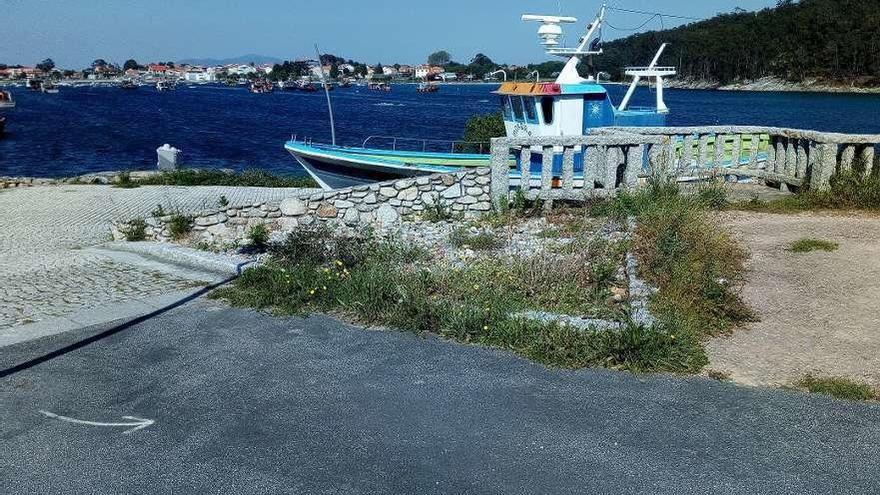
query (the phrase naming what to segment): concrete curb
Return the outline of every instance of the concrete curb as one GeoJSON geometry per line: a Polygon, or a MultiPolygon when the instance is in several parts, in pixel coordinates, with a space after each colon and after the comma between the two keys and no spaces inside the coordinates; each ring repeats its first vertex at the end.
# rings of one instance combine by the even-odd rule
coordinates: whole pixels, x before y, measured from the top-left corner
{"type": "Polygon", "coordinates": [[[256,261],[242,256],[234,256],[208,252],[185,247],[169,243],[147,242],[111,242],[97,247],[105,250],[126,252],[160,260],[171,264],[224,275],[239,275],[246,269],[257,265],[256,261]]]}

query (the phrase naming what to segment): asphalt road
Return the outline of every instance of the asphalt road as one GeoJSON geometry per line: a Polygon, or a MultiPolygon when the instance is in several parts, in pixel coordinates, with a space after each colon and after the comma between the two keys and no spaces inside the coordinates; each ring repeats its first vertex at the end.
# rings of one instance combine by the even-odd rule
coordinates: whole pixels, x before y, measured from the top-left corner
{"type": "MultiPolygon", "coordinates": [[[[699,378],[644,376],[601,370],[551,370],[502,352],[401,333],[354,328],[325,317],[280,319],[200,300],[38,365],[0,379],[0,493],[402,493],[542,493],[877,493],[880,483],[880,406],[842,402],[785,391],[750,389],[699,378]],[[80,421],[124,424],[103,426],[80,421]]],[[[0,349],[0,365],[19,362],[101,329],[0,349]]]]}

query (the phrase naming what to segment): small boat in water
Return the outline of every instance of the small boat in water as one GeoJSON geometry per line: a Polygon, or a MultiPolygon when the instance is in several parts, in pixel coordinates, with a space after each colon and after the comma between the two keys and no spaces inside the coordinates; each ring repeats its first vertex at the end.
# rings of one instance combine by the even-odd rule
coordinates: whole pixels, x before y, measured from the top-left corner
{"type": "Polygon", "coordinates": [[[158,92],[172,91],[177,89],[177,85],[175,81],[169,80],[161,80],[156,83],[156,88],[158,92]]]}
{"type": "Polygon", "coordinates": [[[10,92],[0,90],[0,109],[5,108],[15,108],[16,104],[10,92]]]}
{"type": "Polygon", "coordinates": [[[302,91],[309,92],[317,92],[318,88],[316,84],[312,82],[308,81],[300,81],[298,84],[298,89],[302,91]]]}
{"type": "Polygon", "coordinates": [[[417,90],[420,93],[434,93],[439,91],[439,85],[431,83],[422,83],[418,85],[417,90]]]}
{"type": "Polygon", "coordinates": [[[46,81],[41,83],[41,87],[40,89],[42,93],[47,94],[57,94],[59,91],[58,86],[50,81],[46,81]]]}
{"type": "Polygon", "coordinates": [[[0,137],[4,136],[5,132],[6,117],[0,116],[0,137]]]}
{"type": "Polygon", "coordinates": [[[125,79],[119,85],[120,89],[129,90],[133,90],[138,88],[138,85],[133,82],[133,81],[129,79],[125,79]]]}
{"type": "Polygon", "coordinates": [[[256,94],[262,94],[269,93],[273,92],[274,88],[273,84],[271,82],[263,80],[257,80],[252,82],[249,88],[249,92],[256,94]]]}
{"type": "Polygon", "coordinates": [[[368,84],[368,89],[376,91],[382,91],[387,92],[391,91],[391,86],[387,83],[383,82],[375,83],[372,82],[368,84]]]}
{"type": "Polygon", "coordinates": [[[29,91],[41,91],[43,81],[39,79],[34,78],[26,79],[25,86],[29,91]]]}

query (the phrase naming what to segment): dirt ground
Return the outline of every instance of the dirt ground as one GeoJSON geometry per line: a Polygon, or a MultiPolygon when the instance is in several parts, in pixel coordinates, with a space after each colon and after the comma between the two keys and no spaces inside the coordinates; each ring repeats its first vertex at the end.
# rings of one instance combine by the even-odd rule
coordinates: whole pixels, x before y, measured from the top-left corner
{"type": "Polygon", "coordinates": [[[729,212],[721,214],[720,220],[729,225],[750,251],[748,281],[744,289],[744,299],[758,314],[760,321],[737,330],[731,336],[714,339],[708,345],[710,369],[729,373],[733,380],[745,384],[771,386],[790,384],[806,373],[851,377],[880,387],[880,216],[859,213],[808,213],[792,215],[729,212]],[[828,240],[839,243],[839,250],[832,252],[816,251],[799,255],[788,251],[790,243],[806,237],[828,240]]]}

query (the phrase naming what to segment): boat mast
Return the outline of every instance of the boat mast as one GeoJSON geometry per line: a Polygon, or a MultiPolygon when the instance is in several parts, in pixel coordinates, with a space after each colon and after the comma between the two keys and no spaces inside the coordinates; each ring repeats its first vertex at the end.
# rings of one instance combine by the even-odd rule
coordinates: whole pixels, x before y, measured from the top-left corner
{"type": "Polygon", "coordinates": [[[329,92],[328,84],[324,70],[319,49],[316,42],[315,47],[316,53],[321,71],[322,79],[322,85],[325,92],[329,114],[332,145],[336,146],[336,138],[334,117],[333,113],[331,100],[329,92]]]}

